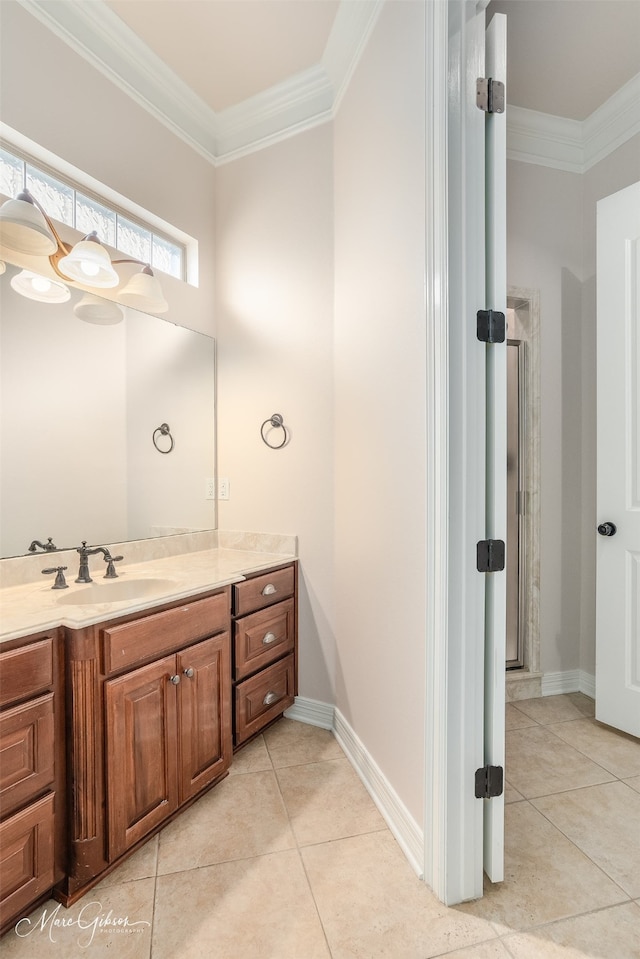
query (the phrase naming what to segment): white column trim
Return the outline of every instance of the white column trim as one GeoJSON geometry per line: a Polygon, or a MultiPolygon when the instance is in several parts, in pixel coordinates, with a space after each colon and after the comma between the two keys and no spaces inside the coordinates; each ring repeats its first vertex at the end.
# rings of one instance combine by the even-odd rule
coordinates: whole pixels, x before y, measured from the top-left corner
{"type": "Polygon", "coordinates": [[[447,869],[445,839],[447,811],[447,711],[448,581],[448,495],[449,475],[448,442],[449,403],[448,348],[448,208],[447,199],[448,61],[447,4],[427,3],[425,7],[426,23],[426,207],[425,214],[426,232],[425,297],[427,394],[426,399],[426,421],[427,475],[430,479],[426,491],[426,570],[427,584],[426,653],[425,768],[424,879],[440,899],[444,899],[447,869]]]}

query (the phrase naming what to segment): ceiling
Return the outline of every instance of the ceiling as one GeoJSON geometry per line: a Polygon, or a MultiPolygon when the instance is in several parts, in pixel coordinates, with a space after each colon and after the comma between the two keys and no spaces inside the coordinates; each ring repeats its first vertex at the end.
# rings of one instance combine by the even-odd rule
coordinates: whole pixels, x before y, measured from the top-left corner
{"type": "MultiPolygon", "coordinates": [[[[332,117],[383,5],[383,0],[90,0],[68,0],[60,4],[43,0],[17,0],[130,95],[215,164],[332,117]]],[[[487,19],[495,12],[507,13],[508,49],[507,97],[509,105],[582,122],[640,71],[640,0],[491,0],[487,19]]]]}
{"type": "Polygon", "coordinates": [[[213,110],[219,112],[297,74],[321,61],[339,5],[338,0],[160,0],[105,0],[109,8],[147,44],[149,48],[213,110]]]}
{"type": "Polygon", "coordinates": [[[584,120],[640,71],[640,0],[492,0],[488,8],[488,20],[494,11],[507,14],[507,98],[508,104],[576,120],[584,120]]]}
{"type": "MultiPolygon", "coordinates": [[[[338,0],[136,0],[105,0],[107,6],[133,30],[165,64],[217,113],[321,62],[339,4],[338,0]]],[[[493,0],[489,7],[489,18],[493,11],[507,13],[509,102],[514,105],[582,121],[640,70],[640,0],[493,0]]]]}

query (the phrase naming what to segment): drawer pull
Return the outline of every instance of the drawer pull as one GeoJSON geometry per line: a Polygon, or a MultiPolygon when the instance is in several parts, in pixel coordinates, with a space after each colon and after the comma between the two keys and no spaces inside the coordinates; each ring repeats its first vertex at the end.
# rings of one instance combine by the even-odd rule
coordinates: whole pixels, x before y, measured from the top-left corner
{"type": "Polygon", "coordinates": [[[175,685],[177,685],[180,683],[181,679],[180,675],[176,674],[170,677],[170,682],[175,685]]]}
{"type": "Polygon", "coordinates": [[[271,583],[269,583],[262,589],[261,593],[263,596],[267,596],[275,594],[277,590],[276,586],[271,583]]]}
{"type": "Polygon", "coordinates": [[[277,693],[270,691],[265,696],[263,699],[263,706],[269,706],[276,702],[279,698],[277,693]]]}
{"type": "Polygon", "coordinates": [[[276,641],[277,637],[273,632],[267,632],[263,638],[262,643],[264,645],[269,645],[276,641]]]}
{"type": "Polygon", "coordinates": [[[184,669],[184,675],[185,675],[189,678],[193,678],[194,674],[194,669],[191,667],[189,667],[184,669]]]}

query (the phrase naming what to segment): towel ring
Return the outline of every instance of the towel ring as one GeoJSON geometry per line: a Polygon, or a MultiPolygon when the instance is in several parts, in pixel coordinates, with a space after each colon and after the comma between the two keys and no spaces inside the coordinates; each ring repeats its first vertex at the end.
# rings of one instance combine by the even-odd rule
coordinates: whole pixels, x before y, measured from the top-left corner
{"type": "Polygon", "coordinates": [[[289,437],[288,432],[283,422],[282,414],[276,413],[263,422],[260,430],[262,439],[265,444],[272,449],[281,449],[287,442],[289,437]],[[283,429],[283,438],[281,443],[277,444],[270,443],[265,436],[265,427],[269,424],[274,429],[283,429]]]}
{"type": "Polygon", "coordinates": [[[167,454],[173,450],[174,446],[174,440],[171,434],[169,425],[164,423],[154,430],[152,438],[154,446],[160,453],[167,454]],[[168,449],[163,449],[158,446],[157,437],[158,432],[163,436],[169,436],[170,445],[168,449]]]}

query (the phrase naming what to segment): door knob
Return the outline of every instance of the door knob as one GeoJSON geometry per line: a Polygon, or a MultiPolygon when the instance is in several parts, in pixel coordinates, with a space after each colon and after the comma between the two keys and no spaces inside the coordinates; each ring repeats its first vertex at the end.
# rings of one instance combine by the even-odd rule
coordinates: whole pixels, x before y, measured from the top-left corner
{"type": "Polygon", "coordinates": [[[611,522],[607,522],[600,524],[597,528],[599,534],[606,537],[610,537],[615,535],[617,531],[617,528],[615,524],[611,522]]]}

